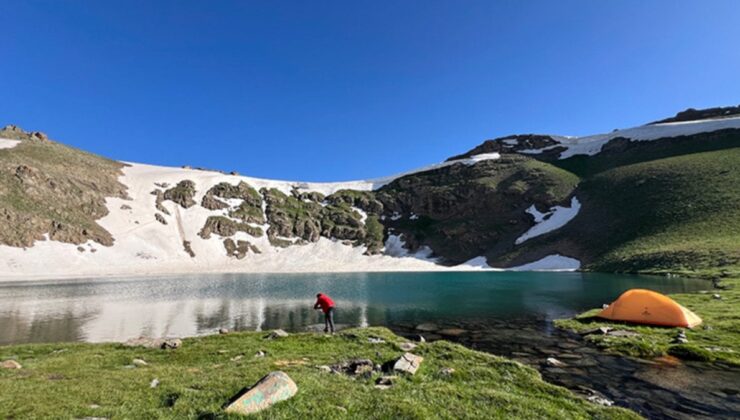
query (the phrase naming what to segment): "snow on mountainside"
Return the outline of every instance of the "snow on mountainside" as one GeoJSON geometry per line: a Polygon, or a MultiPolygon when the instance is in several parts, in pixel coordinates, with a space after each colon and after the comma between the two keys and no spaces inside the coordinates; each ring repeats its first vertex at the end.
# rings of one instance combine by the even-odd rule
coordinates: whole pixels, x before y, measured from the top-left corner
{"type": "Polygon", "coordinates": [[[730,130],[730,141],[735,143],[740,116],[659,123],[585,137],[525,135],[511,136],[486,142],[467,153],[438,164],[378,179],[323,183],[269,180],[202,170],[116,162],[83,153],[48,140],[43,133],[27,133],[12,125],[0,132],[0,163],[0,213],[13,223],[23,223],[24,237],[13,238],[13,229],[0,230],[0,280],[109,275],[148,275],[209,272],[305,272],[475,270],[492,269],[495,260],[512,270],[574,270],[581,267],[579,250],[569,240],[547,243],[593,207],[593,199],[578,187],[588,174],[576,174],[557,164],[571,156],[598,156],[612,140],[641,142],[730,130]],[[30,206],[50,206],[28,216],[22,212],[30,206]],[[58,176],[76,167],[69,181],[58,176]],[[97,171],[105,171],[105,179],[92,180],[97,171]],[[79,189],[79,201],[69,198],[79,189]],[[42,166],[57,159],[50,168],[42,166]],[[79,205],[84,212],[72,211],[79,205]],[[54,200],[69,200],[57,205],[54,200]]]}

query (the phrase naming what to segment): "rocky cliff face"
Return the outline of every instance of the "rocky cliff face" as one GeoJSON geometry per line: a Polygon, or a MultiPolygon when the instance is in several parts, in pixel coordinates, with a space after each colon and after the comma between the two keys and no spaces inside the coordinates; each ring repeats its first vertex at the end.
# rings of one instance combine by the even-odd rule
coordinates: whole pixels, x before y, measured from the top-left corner
{"type": "MultiPolygon", "coordinates": [[[[11,125],[0,132],[0,138],[21,141],[0,151],[0,245],[31,248],[45,239],[93,248],[92,243],[114,249],[119,238],[125,239],[124,252],[141,262],[160,259],[192,262],[206,270],[223,259],[246,265],[255,260],[265,265],[281,255],[305,255],[288,250],[310,249],[319,245],[352,249],[367,256],[412,255],[420,251],[440,265],[453,266],[475,259],[500,267],[525,264],[554,254],[579,259],[585,266],[597,267],[609,258],[611,269],[619,269],[614,256],[657,231],[674,226],[660,220],[663,206],[650,197],[676,198],[664,189],[694,190],[696,181],[671,159],[688,159],[684,168],[716,166],[719,175],[732,170],[734,153],[740,148],[740,117],[733,117],[736,108],[720,108],[703,111],[686,111],[661,123],[582,138],[528,134],[490,140],[441,164],[393,179],[336,184],[313,184],[270,181],[205,171],[152,169],[127,170],[124,165],[58,144],[41,133],[29,133],[11,125]],[[633,216],[620,210],[634,205],[619,200],[648,202],[656,212],[631,211],[633,216]],[[713,159],[711,164],[696,164],[703,154],[726,150],[724,159],[713,159]],[[625,169],[642,168],[629,181],[615,180],[625,169]],[[682,183],[667,182],[668,174],[682,183]]],[[[693,207],[712,200],[714,207],[703,210],[708,214],[735,205],[736,196],[728,193],[724,201],[707,196],[681,202],[693,207]]],[[[740,253],[731,241],[713,248],[726,262],[740,261],[740,253]]],[[[625,257],[623,266],[640,270],[639,257],[625,257]]],[[[316,251],[317,258],[345,258],[316,251]]],[[[15,262],[26,257],[7,251],[15,262]]],[[[737,222],[730,222],[730,231],[740,230],[737,222]]]]}

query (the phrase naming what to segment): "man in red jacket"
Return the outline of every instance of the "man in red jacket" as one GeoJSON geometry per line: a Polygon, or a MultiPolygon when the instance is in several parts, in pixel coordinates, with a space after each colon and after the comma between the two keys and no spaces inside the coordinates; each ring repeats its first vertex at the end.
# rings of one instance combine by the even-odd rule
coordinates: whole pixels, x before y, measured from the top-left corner
{"type": "Polygon", "coordinates": [[[314,306],[314,309],[321,309],[325,316],[325,327],[324,331],[325,333],[329,332],[329,328],[331,330],[331,334],[334,334],[334,317],[335,305],[333,300],[328,296],[322,293],[317,293],[317,300],[314,306]]]}

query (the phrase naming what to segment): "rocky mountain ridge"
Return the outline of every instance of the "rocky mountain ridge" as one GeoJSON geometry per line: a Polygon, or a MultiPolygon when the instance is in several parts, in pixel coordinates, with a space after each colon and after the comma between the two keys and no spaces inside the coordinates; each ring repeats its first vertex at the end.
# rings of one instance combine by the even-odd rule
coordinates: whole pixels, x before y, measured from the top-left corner
{"type": "MultiPolygon", "coordinates": [[[[316,271],[394,269],[423,269],[511,267],[556,257],[580,264],[540,268],[600,268],[620,248],[653,235],[653,227],[661,225],[660,219],[639,219],[604,208],[607,199],[593,188],[600,182],[613,182],[612,173],[643,166],[652,176],[640,174],[634,184],[619,194],[628,195],[650,189],[651,196],[668,194],[661,167],[671,166],[671,176],[676,177],[672,159],[704,159],[705,153],[726,152],[717,175],[729,170],[729,183],[739,174],[731,168],[740,145],[740,119],[730,107],[705,111],[685,111],[669,121],[583,138],[541,135],[515,135],[487,141],[465,153],[428,168],[385,179],[344,183],[308,183],[273,181],[207,171],[121,163],[91,155],[49,140],[46,135],[9,126],[0,131],[0,170],[0,213],[5,221],[0,231],[0,266],[4,261],[11,275],[55,273],[82,274],[95,273],[93,265],[112,258],[118,274],[139,273],[125,267],[133,265],[149,270],[187,267],[185,271],[316,271]],[[48,270],[34,268],[34,262],[61,253],[68,256],[64,266],[48,270]],[[606,247],[594,246],[617,232],[632,231],[635,224],[645,227],[606,247]],[[693,114],[699,119],[686,121],[693,114]]],[[[613,269],[636,271],[656,262],[644,255],[631,255],[613,269]]],[[[711,250],[729,263],[740,260],[740,252],[730,243],[711,250]]],[[[721,212],[735,201],[734,195],[726,202],[697,196],[696,202],[712,201],[721,212]]],[[[678,190],[694,189],[689,176],[678,190]]],[[[674,257],[667,257],[667,266],[675,265],[674,257]]]]}

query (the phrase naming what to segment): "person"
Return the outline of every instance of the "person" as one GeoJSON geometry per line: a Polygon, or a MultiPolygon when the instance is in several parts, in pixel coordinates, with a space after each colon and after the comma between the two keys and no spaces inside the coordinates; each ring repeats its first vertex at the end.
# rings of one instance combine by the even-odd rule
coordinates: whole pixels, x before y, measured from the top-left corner
{"type": "Polygon", "coordinates": [[[322,293],[317,293],[317,300],[314,306],[314,309],[320,309],[323,311],[325,318],[325,327],[324,331],[326,334],[330,330],[332,335],[334,332],[334,320],[335,304],[333,300],[328,296],[322,293]]]}

